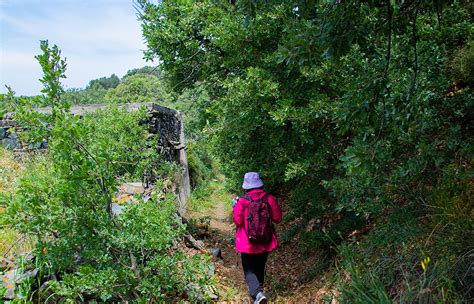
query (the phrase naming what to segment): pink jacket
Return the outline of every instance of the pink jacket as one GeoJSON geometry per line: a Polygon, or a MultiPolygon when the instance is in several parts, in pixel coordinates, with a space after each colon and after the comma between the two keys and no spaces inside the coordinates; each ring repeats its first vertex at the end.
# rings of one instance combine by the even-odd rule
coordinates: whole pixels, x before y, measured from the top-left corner
{"type": "MultiPolygon", "coordinates": [[[[278,241],[276,233],[273,234],[272,241],[267,244],[251,244],[248,239],[244,226],[245,220],[248,215],[248,211],[247,207],[250,202],[240,197],[233,211],[233,219],[237,228],[236,235],[236,249],[238,252],[255,254],[265,252],[270,252],[278,247],[278,241]]],[[[268,202],[272,210],[272,221],[275,223],[280,223],[282,219],[282,214],[281,209],[275,197],[269,194],[268,198],[268,202]]],[[[260,199],[267,193],[263,190],[259,189],[252,189],[246,194],[253,200],[260,199]]]]}

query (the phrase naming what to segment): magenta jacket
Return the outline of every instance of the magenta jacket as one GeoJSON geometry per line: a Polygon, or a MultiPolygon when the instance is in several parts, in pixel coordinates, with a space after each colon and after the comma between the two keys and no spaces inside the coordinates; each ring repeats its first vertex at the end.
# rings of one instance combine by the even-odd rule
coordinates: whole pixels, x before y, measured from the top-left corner
{"type": "MultiPolygon", "coordinates": [[[[243,226],[248,215],[248,211],[247,207],[250,202],[240,197],[233,210],[233,219],[237,228],[236,235],[236,249],[238,252],[255,254],[265,252],[270,252],[278,247],[278,241],[276,233],[273,234],[272,241],[267,244],[251,244],[248,239],[246,231],[243,226]]],[[[282,214],[281,209],[275,197],[269,194],[268,198],[268,202],[272,210],[272,221],[275,223],[280,223],[282,219],[282,214]]],[[[252,189],[247,194],[253,201],[261,198],[267,193],[263,190],[259,189],[252,189]]]]}

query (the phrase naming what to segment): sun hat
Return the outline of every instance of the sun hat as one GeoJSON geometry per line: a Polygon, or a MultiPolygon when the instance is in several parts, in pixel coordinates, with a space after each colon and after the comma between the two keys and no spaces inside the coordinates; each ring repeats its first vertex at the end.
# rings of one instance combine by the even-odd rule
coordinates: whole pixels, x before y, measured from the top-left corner
{"type": "Polygon", "coordinates": [[[244,176],[244,181],[242,187],[243,189],[247,190],[257,188],[259,188],[263,186],[263,181],[261,180],[258,172],[247,172],[244,176]]]}

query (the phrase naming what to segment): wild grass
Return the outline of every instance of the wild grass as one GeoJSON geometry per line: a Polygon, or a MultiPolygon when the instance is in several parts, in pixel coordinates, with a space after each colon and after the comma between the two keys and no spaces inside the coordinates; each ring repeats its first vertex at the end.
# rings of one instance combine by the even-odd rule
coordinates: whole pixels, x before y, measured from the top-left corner
{"type": "Polygon", "coordinates": [[[22,163],[14,158],[12,151],[6,149],[0,146],[0,193],[11,193],[15,188],[16,183],[16,179],[21,175],[25,167],[22,163]]]}
{"type": "MultiPolygon", "coordinates": [[[[8,195],[14,192],[16,188],[18,178],[21,177],[26,167],[24,162],[15,158],[13,152],[2,147],[0,147],[0,213],[6,208],[2,205],[1,195],[8,195]]],[[[0,257],[11,259],[15,255],[30,250],[32,245],[29,241],[8,227],[0,226],[0,257]]]]}
{"type": "Polygon", "coordinates": [[[472,272],[472,259],[474,255],[474,223],[473,192],[472,181],[466,177],[456,178],[447,174],[445,178],[423,199],[413,201],[404,206],[397,206],[376,222],[371,232],[361,239],[349,241],[339,246],[338,274],[341,294],[340,303],[410,303],[466,303],[474,300],[474,276],[472,272]]]}
{"type": "Polygon", "coordinates": [[[202,211],[214,208],[218,204],[224,202],[229,201],[227,205],[225,203],[226,213],[230,213],[232,209],[230,202],[231,197],[224,187],[224,179],[221,175],[200,186],[193,191],[191,198],[188,205],[188,209],[192,212],[198,213],[202,211]]]}

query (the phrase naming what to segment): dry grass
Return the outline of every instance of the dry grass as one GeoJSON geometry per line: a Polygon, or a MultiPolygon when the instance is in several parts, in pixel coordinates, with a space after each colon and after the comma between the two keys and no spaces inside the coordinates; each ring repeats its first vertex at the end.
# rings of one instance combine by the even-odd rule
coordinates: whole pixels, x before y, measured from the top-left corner
{"type": "MultiPolygon", "coordinates": [[[[14,156],[12,152],[0,146],[0,193],[10,193],[14,192],[17,185],[17,180],[23,173],[25,166],[22,162],[14,158],[14,156]]],[[[6,227],[0,227],[0,257],[11,259],[16,254],[31,250],[31,242],[21,237],[17,232],[6,227]]],[[[0,213],[4,210],[5,206],[0,205],[0,213]]]]}
{"type": "Polygon", "coordinates": [[[15,159],[12,152],[0,146],[0,193],[7,193],[11,192],[15,189],[16,183],[17,178],[21,175],[24,169],[24,165],[19,161],[15,159]]]}

